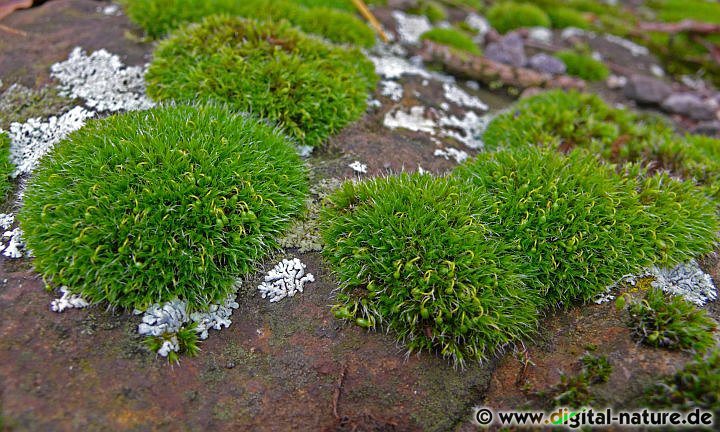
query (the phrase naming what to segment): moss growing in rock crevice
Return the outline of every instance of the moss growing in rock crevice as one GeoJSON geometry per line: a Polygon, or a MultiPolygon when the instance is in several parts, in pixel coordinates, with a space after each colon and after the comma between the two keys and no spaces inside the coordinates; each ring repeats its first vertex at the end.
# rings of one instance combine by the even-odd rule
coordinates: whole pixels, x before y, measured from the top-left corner
{"type": "Polygon", "coordinates": [[[235,17],[210,16],[198,24],[191,24],[177,31],[168,39],[160,43],[146,75],[149,96],[159,100],[192,101],[199,98],[222,101],[239,110],[250,112],[277,124],[304,145],[318,146],[329,136],[337,132],[364,112],[369,90],[374,89],[377,80],[373,65],[359,50],[329,44],[321,40],[304,34],[286,23],[259,22],[235,17]]]}
{"type": "Polygon", "coordinates": [[[567,68],[567,74],[579,77],[588,81],[601,81],[607,78],[609,74],[609,69],[602,62],[591,57],[590,55],[573,51],[561,51],[554,54],[564,62],[567,68]]]}
{"type": "MultiPolygon", "coordinates": [[[[160,38],[186,23],[197,22],[208,16],[216,14],[225,14],[263,20],[287,20],[304,31],[324,37],[334,42],[347,43],[368,47],[372,46],[375,41],[374,33],[366,24],[353,14],[327,7],[305,7],[293,1],[285,0],[122,0],[130,19],[143,28],[151,38],[160,38]]],[[[321,6],[327,3],[344,3],[342,2],[317,2],[306,1],[302,3],[312,6],[321,6]]]]}
{"type": "Polygon", "coordinates": [[[252,118],[247,118],[215,105],[167,106],[94,120],[56,145],[35,170],[24,196],[24,205],[18,216],[28,247],[34,251],[34,267],[52,284],[63,285],[92,302],[106,302],[114,306],[143,309],[150,305],[178,298],[188,302],[190,312],[224,300],[234,289],[236,279],[252,270],[254,263],[277,245],[277,239],[293,217],[301,212],[307,190],[305,170],[293,147],[284,135],[252,118]]]}

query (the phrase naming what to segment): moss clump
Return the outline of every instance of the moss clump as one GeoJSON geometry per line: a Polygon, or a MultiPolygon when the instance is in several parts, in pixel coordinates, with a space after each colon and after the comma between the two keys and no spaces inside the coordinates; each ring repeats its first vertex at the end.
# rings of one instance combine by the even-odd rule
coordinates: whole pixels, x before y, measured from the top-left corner
{"type": "Polygon", "coordinates": [[[409,10],[410,13],[426,16],[430,21],[434,23],[446,20],[447,18],[447,13],[443,5],[435,1],[431,0],[420,0],[415,7],[409,10]]]}
{"type": "Polygon", "coordinates": [[[422,40],[429,40],[440,44],[445,45],[460,51],[478,55],[482,52],[469,35],[460,30],[451,28],[434,28],[422,34],[420,38],[422,40]]]}
{"type": "Polygon", "coordinates": [[[9,137],[6,132],[0,130],[0,198],[4,198],[12,187],[10,181],[10,177],[14,170],[14,166],[10,161],[10,148],[11,142],[9,137]]]}
{"type": "Polygon", "coordinates": [[[600,81],[606,79],[609,74],[609,69],[601,62],[586,54],[570,51],[561,51],[556,53],[556,56],[566,64],[568,74],[590,81],[600,81]]]}
{"type": "Polygon", "coordinates": [[[461,364],[467,360],[483,359],[504,345],[523,339],[535,329],[538,313],[535,295],[525,290],[515,261],[508,252],[506,243],[497,240],[486,222],[479,219],[478,215],[491,215],[491,211],[483,212],[492,202],[461,182],[427,175],[403,175],[396,177],[375,179],[356,184],[347,183],[329,198],[321,214],[325,258],[334,266],[341,286],[333,309],[336,317],[353,320],[362,327],[382,327],[394,331],[410,350],[432,350],[461,364]]]}
{"type": "MultiPolygon", "coordinates": [[[[349,13],[325,7],[304,7],[293,1],[281,0],[123,0],[128,17],[145,30],[148,36],[155,39],[162,37],[184,24],[199,21],[205,17],[216,14],[225,14],[263,20],[278,21],[284,19],[306,32],[316,34],[338,43],[348,43],[368,47],[375,43],[375,36],[371,29],[357,17],[349,13]]],[[[304,2],[308,5],[312,2],[304,2]]]]}
{"type": "Polygon", "coordinates": [[[566,7],[555,7],[547,10],[547,13],[550,19],[552,27],[558,29],[563,29],[569,27],[573,27],[583,29],[588,29],[590,26],[588,21],[582,13],[574,9],[566,7]]]}
{"type": "Polygon", "coordinates": [[[586,354],[581,358],[582,369],[579,374],[570,376],[562,374],[560,383],[552,392],[556,394],[553,398],[553,404],[557,407],[579,408],[595,402],[591,392],[591,385],[604,383],[608,381],[612,371],[612,366],[605,356],[597,356],[590,354],[586,354]]]}
{"type": "Polygon", "coordinates": [[[710,196],[720,200],[720,140],[699,136],[677,137],[666,123],[650,118],[644,118],[629,111],[610,107],[596,95],[573,92],[551,91],[522,100],[510,110],[498,116],[489,124],[483,137],[487,149],[509,148],[514,149],[537,145],[556,149],[564,152],[576,149],[581,149],[613,163],[637,162],[654,170],[667,170],[676,175],[689,180],[694,180],[710,196]]]}
{"type": "Polygon", "coordinates": [[[535,5],[528,3],[519,3],[511,2],[502,2],[494,4],[487,12],[487,18],[489,22],[498,32],[503,33],[519,28],[540,26],[541,27],[550,27],[551,23],[550,19],[544,11],[535,5]]]}
{"type": "Polygon", "coordinates": [[[683,369],[672,375],[649,387],[646,391],[644,402],[651,408],[684,411],[692,410],[696,408],[713,411],[716,419],[720,414],[720,349],[715,348],[705,356],[701,353],[697,354],[694,359],[685,365],[683,369]]]}
{"type": "Polygon", "coordinates": [[[590,299],[623,275],[637,272],[654,263],[675,263],[688,257],[712,250],[717,238],[718,223],[714,206],[691,185],[660,176],[636,180],[637,174],[625,176],[617,173],[614,167],[599,163],[594,156],[572,151],[567,157],[557,152],[530,147],[525,151],[504,151],[482,154],[457,169],[456,175],[469,180],[493,198],[494,208],[475,210],[481,219],[496,214],[498,223],[490,223],[491,230],[502,238],[515,252],[527,285],[544,298],[549,306],[566,305],[576,301],[590,299]]]}
{"type": "MultiPolygon", "coordinates": [[[[704,352],[715,344],[714,333],[717,328],[717,323],[709,317],[706,311],[699,309],[679,296],[674,296],[664,293],[661,289],[652,288],[646,292],[643,299],[631,299],[627,305],[629,316],[629,325],[635,337],[649,346],[673,349],[693,349],[699,352],[704,352]]],[[[622,305],[626,300],[625,296],[618,299],[618,304],[622,305]]]]}
{"type": "Polygon", "coordinates": [[[198,24],[186,26],[158,45],[152,62],[146,75],[149,95],[158,100],[192,101],[198,98],[225,102],[240,110],[251,112],[276,123],[305,145],[318,146],[329,136],[360,116],[365,110],[368,91],[374,88],[377,80],[372,63],[358,50],[335,46],[306,35],[284,23],[264,23],[233,17],[210,16],[198,24]]]}
{"type": "Polygon", "coordinates": [[[92,302],[107,301],[110,305],[143,309],[154,303],[178,298],[187,301],[190,309],[200,309],[212,302],[221,302],[232,291],[236,278],[251,271],[254,262],[277,245],[277,238],[293,217],[301,212],[307,190],[305,170],[293,147],[279,131],[218,106],[163,106],[141,112],[133,112],[93,121],[58,144],[35,171],[25,192],[24,205],[18,216],[28,247],[34,251],[36,269],[53,284],[64,285],[92,302]]]}

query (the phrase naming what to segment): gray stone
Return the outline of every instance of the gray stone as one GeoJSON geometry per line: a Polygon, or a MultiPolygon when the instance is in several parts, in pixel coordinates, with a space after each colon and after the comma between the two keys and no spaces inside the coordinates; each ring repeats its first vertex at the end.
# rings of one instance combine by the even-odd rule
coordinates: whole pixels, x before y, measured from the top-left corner
{"type": "Polygon", "coordinates": [[[691,131],[692,133],[710,136],[720,136],[720,121],[716,120],[711,121],[706,121],[698,123],[691,131]]]}
{"type": "Polygon", "coordinates": [[[672,91],[671,87],[666,83],[658,79],[651,77],[639,75],[633,75],[628,81],[624,88],[624,92],[625,96],[642,104],[659,104],[671,95],[672,91]]]}
{"type": "Polygon", "coordinates": [[[672,94],[662,102],[662,108],[671,113],[681,114],[696,120],[710,120],[715,118],[715,108],[711,103],[707,102],[694,93],[676,93],[672,94]]]}
{"type": "Polygon", "coordinates": [[[488,44],[484,52],[485,57],[491,60],[517,67],[524,67],[527,63],[527,58],[524,49],[523,39],[518,33],[510,33],[496,42],[488,44]]]}
{"type": "Polygon", "coordinates": [[[555,75],[560,75],[566,73],[566,66],[562,60],[544,53],[540,53],[531,57],[528,63],[530,68],[540,72],[555,75]]]}

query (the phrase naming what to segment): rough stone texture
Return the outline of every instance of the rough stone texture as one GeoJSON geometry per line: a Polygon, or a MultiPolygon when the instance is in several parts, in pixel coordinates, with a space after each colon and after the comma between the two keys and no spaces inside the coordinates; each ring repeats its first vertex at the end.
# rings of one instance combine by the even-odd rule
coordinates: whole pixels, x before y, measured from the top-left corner
{"type": "Polygon", "coordinates": [[[527,63],[527,59],[524,48],[523,39],[518,33],[510,33],[499,40],[499,41],[488,44],[484,51],[484,56],[491,60],[515,67],[524,67],[527,63]]]}
{"type": "Polygon", "coordinates": [[[716,114],[716,107],[705,101],[700,97],[695,94],[685,92],[683,93],[674,93],[664,100],[661,105],[663,109],[671,113],[684,115],[696,120],[710,120],[715,118],[716,114]]]}
{"type": "Polygon", "coordinates": [[[105,15],[97,8],[108,3],[89,0],[53,0],[35,8],[17,11],[0,21],[0,24],[25,33],[25,35],[12,33],[0,30],[0,79],[8,83],[18,82],[32,88],[48,82],[50,65],[66,59],[74,46],[82,46],[86,51],[91,52],[104,48],[113,53],[120,55],[122,61],[128,65],[140,65],[149,61],[152,46],[148,43],[141,43],[127,38],[126,33],[132,32],[141,33],[123,16],[113,16],[105,15]]]}
{"type": "Polygon", "coordinates": [[[646,76],[638,75],[634,75],[629,78],[627,83],[624,87],[624,95],[629,98],[634,100],[642,104],[661,104],[672,92],[672,88],[666,83],[658,79],[646,76]]]}
{"type": "Polygon", "coordinates": [[[531,57],[528,62],[529,67],[540,72],[555,75],[560,75],[566,73],[566,65],[560,59],[544,53],[540,53],[531,57]]]}
{"type": "Polygon", "coordinates": [[[712,136],[720,136],[720,121],[716,120],[711,121],[701,122],[694,126],[691,130],[692,133],[705,135],[712,136]]]}

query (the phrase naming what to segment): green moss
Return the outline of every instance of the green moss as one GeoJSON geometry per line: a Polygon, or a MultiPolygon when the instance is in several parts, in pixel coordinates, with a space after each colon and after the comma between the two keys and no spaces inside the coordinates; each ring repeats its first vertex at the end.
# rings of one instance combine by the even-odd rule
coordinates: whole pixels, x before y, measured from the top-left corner
{"type": "Polygon", "coordinates": [[[330,197],[321,214],[325,257],[333,266],[340,282],[340,288],[333,310],[337,318],[354,320],[359,326],[390,329],[411,351],[432,350],[461,364],[468,360],[484,359],[506,344],[519,341],[534,331],[537,320],[537,299],[524,289],[516,263],[508,253],[505,243],[496,241],[488,225],[476,216],[490,203],[486,196],[476,193],[461,182],[427,175],[405,175],[370,180],[360,183],[347,183],[330,197]]]}
{"type": "MultiPolygon", "coordinates": [[[[293,1],[284,0],[123,0],[127,15],[134,22],[144,29],[150,38],[160,38],[184,24],[199,21],[203,18],[215,14],[225,14],[263,20],[286,20],[306,32],[316,34],[338,43],[349,43],[366,47],[372,46],[375,41],[374,33],[365,23],[353,14],[325,7],[304,7],[293,1]]],[[[330,2],[313,2],[317,4],[330,2]]]]}
{"type": "Polygon", "coordinates": [[[460,51],[478,55],[482,54],[479,48],[469,35],[460,30],[451,28],[434,28],[422,34],[420,38],[422,40],[428,40],[451,47],[460,51]]]}
{"type": "Polygon", "coordinates": [[[550,19],[553,28],[562,29],[570,27],[585,29],[589,29],[589,22],[582,13],[577,11],[574,9],[566,7],[558,7],[547,9],[547,13],[550,19]]]}
{"type": "Polygon", "coordinates": [[[595,402],[591,392],[591,386],[594,384],[599,384],[607,382],[612,372],[612,367],[606,357],[587,354],[581,358],[582,366],[582,370],[579,374],[571,376],[562,375],[560,384],[553,391],[554,395],[553,400],[555,407],[580,408],[595,402]]]}
{"type": "Polygon", "coordinates": [[[713,411],[716,419],[720,416],[720,349],[715,348],[705,355],[698,353],[693,360],[686,364],[683,369],[651,386],[646,391],[645,402],[650,408],[683,411],[695,410],[696,408],[713,411]]]}
{"type": "Polygon", "coordinates": [[[490,223],[491,230],[515,251],[526,285],[544,298],[549,306],[566,305],[591,298],[624,275],[638,272],[655,263],[674,263],[711,250],[717,238],[718,222],[714,206],[691,185],[661,176],[636,179],[641,174],[625,175],[618,174],[614,167],[599,163],[594,155],[574,151],[566,156],[556,152],[529,147],[526,151],[503,151],[478,155],[476,159],[458,167],[456,175],[469,180],[493,197],[494,207],[475,211],[482,220],[496,214],[500,223],[490,223]]]}
{"type": "Polygon", "coordinates": [[[550,91],[521,101],[508,111],[498,116],[489,124],[483,137],[487,149],[508,148],[520,148],[537,145],[550,147],[562,151],[581,149],[613,163],[635,162],[656,169],[667,170],[675,175],[695,181],[708,195],[720,200],[720,140],[699,136],[677,137],[668,125],[658,119],[643,117],[629,111],[611,107],[595,95],[574,92],[550,91]]]}
{"type": "MultiPolygon", "coordinates": [[[[307,7],[324,7],[338,9],[353,12],[358,10],[351,0],[293,0],[297,3],[307,7]]],[[[369,6],[377,6],[386,5],[387,0],[364,0],[364,3],[369,6]]]]}
{"type": "MultiPolygon", "coordinates": [[[[703,352],[715,345],[714,334],[718,324],[709,316],[705,310],[699,309],[679,296],[674,296],[664,293],[661,289],[652,288],[645,293],[644,298],[640,299],[631,298],[627,306],[629,314],[629,325],[637,339],[650,346],[674,349],[693,349],[699,352],[703,352]]],[[[622,304],[624,300],[619,298],[618,303],[622,304]]]]}
{"type": "Polygon", "coordinates": [[[528,3],[518,3],[509,1],[494,4],[487,12],[487,18],[489,22],[498,32],[503,33],[519,28],[540,26],[543,27],[550,27],[551,23],[550,19],[544,11],[535,5],[528,3]]]}
{"type": "Polygon", "coordinates": [[[9,136],[0,129],[0,198],[4,198],[13,186],[10,181],[10,177],[14,170],[14,166],[10,161],[10,148],[11,142],[9,136]]]}
{"type": "Polygon", "coordinates": [[[720,23],[720,3],[701,0],[649,0],[646,5],[656,12],[657,16],[661,21],[672,22],[680,21],[686,19],[690,19],[702,22],[715,23],[720,23]]]}
{"type": "Polygon", "coordinates": [[[416,5],[416,6],[410,9],[409,12],[414,14],[426,16],[430,21],[434,23],[446,20],[447,18],[447,13],[444,6],[436,1],[430,0],[420,0],[416,5]]]}
{"type": "Polygon", "coordinates": [[[590,81],[601,81],[607,78],[609,74],[609,69],[601,62],[586,54],[579,53],[572,51],[561,51],[556,53],[556,56],[566,64],[567,68],[567,74],[580,77],[581,78],[590,81]]]}
{"type": "Polygon", "coordinates": [[[170,351],[167,356],[167,360],[171,363],[179,363],[179,355],[195,356],[200,352],[199,339],[196,331],[197,323],[192,323],[191,325],[181,328],[175,333],[166,333],[160,336],[152,336],[144,339],[145,346],[152,352],[158,352],[161,348],[165,341],[175,339],[179,348],[179,352],[170,351]]]}
{"type": "Polygon", "coordinates": [[[306,35],[284,23],[264,23],[233,17],[210,16],[198,24],[186,26],[158,45],[146,76],[149,96],[158,100],[192,101],[199,98],[222,101],[239,110],[251,112],[277,124],[303,144],[319,146],[326,138],[363,114],[369,90],[374,89],[377,80],[373,65],[359,50],[327,44],[323,41],[306,35]]]}
{"type": "Polygon", "coordinates": [[[58,144],[36,169],[25,192],[24,205],[18,216],[27,244],[34,251],[34,267],[53,285],[64,285],[92,302],[106,302],[115,306],[144,309],[152,303],[167,301],[177,297],[188,302],[190,309],[201,309],[210,303],[222,301],[233,289],[236,278],[252,271],[254,263],[277,245],[277,238],[295,215],[301,213],[307,188],[304,168],[292,145],[277,131],[253,119],[232,113],[221,106],[162,106],[146,111],[112,116],[102,120],[93,120],[58,144]]]}

